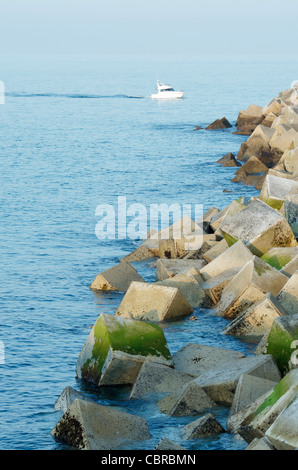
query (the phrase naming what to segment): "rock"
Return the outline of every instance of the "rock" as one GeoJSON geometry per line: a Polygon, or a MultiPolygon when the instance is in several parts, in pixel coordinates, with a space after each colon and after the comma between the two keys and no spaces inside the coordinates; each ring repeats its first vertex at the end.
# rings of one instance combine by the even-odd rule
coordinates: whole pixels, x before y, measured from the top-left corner
{"type": "Polygon", "coordinates": [[[274,381],[279,381],[281,377],[278,369],[271,355],[260,355],[251,357],[235,359],[228,362],[223,366],[219,366],[203,373],[194,380],[196,384],[203,388],[207,395],[219,405],[230,406],[233,401],[238,382],[242,374],[248,374],[274,381]]]}
{"type": "Polygon", "coordinates": [[[171,260],[165,258],[157,260],[156,268],[156,280],[162,281],[166,279],[172,278],[178,274],[186,270],[190,270],[190,269],[194,268],[199,272],[207,263],[203,260],[188,260],[183,259],[171,260]]]}
{"type": "Polygon", "coordinates": [[[178,416],[184,416],[195,415],[201,412],[202,410],[216,406],[215,402],[212,401],[204,391],[204,390],[192,381],[182,387],[181,389],[175,390],[170,394],[165,397],[157,403],[162,413],[177,417],[178,416]]]}
{"type": "Polygon", "coordinates": [[[226,250],[216,258],[200,270],[200,274],[202,275],[205,280],[212,278],[221,274],[229,269],[240,268],[244,266],[247,262],[253,258],[253,255],[249,249],[245,245],[242,241],[239,241],[226,250]]]}
{"type": "Polygon", "coordinates": [[[108,291],[117,291],[126,292],[130,285],[132,281],[145,282],[143,278],[139,275],[137,271],[130,263],[124,261],[99,274],[95,279],[90,286],[91,290],[108,291]]]}
{"type": "Polygon", "coordinates": [[[163,394],[169,394],[174,390],[178,389],[192,380],[194,378],[185,372],[181,372],[162,364],[159,364],[149,360],[144,363],[135,382],[130,395],[130,399],[148,399],[152,400],[152,395],[163,394]]]}
{"type": "Polygon", "coordinates": [[[252,155],[259,156],[263,151],[270,152],[270,147],[269,143],[272,138],[274,134],[275,130],[263,125],[258,125],[252,134],[248,139],[247,142],[249,150],[249,156],[254,156],[252,155]]]}
{"type": "Polygon", "coordinates": [[[265,438],[260,439],[256,438],[251,443],[245,450],[248,451],[250,450],[255,451],[263,450],[266,451],[270,450],[274,450],[274,449],[268,442],[265,438]]]}
{"type": "MultiPolygon", "coordinates": [[[[99,385],[101,380],[106,382],[106,378],[102,377],[104,369],[109,371],[109,366],[112,370],[111,362],[114,356],[116,362],[121,364],[121,353],[123,353],[122,367],[118,368],[118,384],[133,383],[143,362],[148,357],[153,358],[157,361],[163,361],[172,366],[172,360],[163,331],[158,325],[154,325],[143,322],[130,319],[117,318],[113,315],[107,314],[101,314],[98,318],[78,358],[76,368],[77,377],[95,384],[99,385]],[[128,367],[128,358],[129,360],[130,367],[128,367]]],[[[114,375],[114,385],[115,383],[115,373],[114,375]]]]}
{"type": "Polygon", "coordinates": [[[63,391],[56,401],[54,405],[55,410],[62,410],[64,414],[70,406],[76,399],[92,401],[91,399],[82,393],[76,390],[69,386],[67,386],[63,391]]]}
{"type": "Polygon", "coordinates": [[[238,129],[250,127],[253,131],[261,121],[264,119],[263,110],[260,106],[255,105],[251,105],[245,110],[241,110],[238,116],[237,120],[236,125],[238,129]]]}
{"type": "Polygon", "coordinates": [[[230,152],[227,154],[219,160],[218,159],[217,163],[220,164],[225,167],[240,167],[241,165],[241,163],[237,160],[235,155],[230,152]]]}
{"type": "MultiPolygon", "coordinates": [[[[298,182],[292,180],[271,175],[267,175],[259,197],[260,199],[271,207],[278,210],[280,209],[284,203],[286,198],[290,193],[293,189],[298,191],[298,182]]],[[[297,195],[297,201],[298,199],[298,193],[297,195]]]]}
{"type": "Polygon", "coordinates": [[[285,376],[275,387],[272,393],[265,399],[261,405],[258,403],[254,410],[246,417],[238,428],[238,432],[247,442],[251,442],[256,438],[263,438],[266,432],[278,417],[283,410],[291,404],[293,400],[297,397],[298,385],[297,375],[298,369],[295,369],[285,376]]]}
{"type": "Polygon", "coordinates": [[[298,447],[298,394],[292,403],[286,408],[282,411],[265,434],[265,438],[273,445],[276,450],[296,450],[298,447]]]}
{"type": "Polygon", "coordinates": [[[209,263],[219,256],[221,254],[227,249],[229,248],[229,247],[225,239],[222,240],[218,242],[207,251],[203,254],[203,257],[206,262],[209,263]]]}
{"type": "Polygon", "coordinates": [[[298,311],[298,271],[296,271],[284,286],[277,297],[278,301],[288,314],[296,314],[298,311]]]}
{"type": "Polygon", "coordinates": [[[294,235],[289,225],[283,216],[265,203],[259,200],[255,199],[241,211],[235,215],[225,223],[221,224],[221,231],[230,247],[239,240],[245,242],[247,246],[255,255],[260,256],[264,255],[270,248],[282,246],[298,246],[294,235]]]}
{"type": "Polygon", "coordinates": [[[203,437],[212,436],[210,435],[224,433],[225,431],[224,429],[211,413],[210,413],[184,426],[183,431],[183,435],[185,440],[195,439],[203,437]]]}
{"type": "Polygon", "coordinates": [[[162,451],[169,450],[185,450],[185,448],[170,440],[166,438],[163,438],[157,445],[154,450],[162,451]]]}
{"type": "Polygon", "coordinates": [[[83,450],[111,450],[117,448],[123,440],[132,441],[142,441],[150,438],[150,433],[145,419],[140,417],[119,411],[113,408],[82,400],[76,399],[69,408],[57,424],[51,433],[55,438],[64,442],[73,447],[83,450]]]}
{"type": "Polygon", "coordinates": [[[232,182],[241,183],[248,185],[256,186],[260,182],[264,175],[266,175],[268,170],[267,166],[262,163],[257,157],[253,156],[249,158],[249,159],[236,173],[234,179],[233,177],[232,182]]]}
{"type": "Polygon", "coordinates": [[[273,357],[281,372],[284,374],[298,366],[298,355],[296,351],[298,346],[298,314],[288,315],[275,319],[269,333],[265,352],[273,357]]]}
{"type": "Polygon", "coordinates": [[[134,318],[146,321],[160,322],[161,321],[171,320],[175,318],[181,318],[189,315],[194,311],[177,287],[167,287],[163,285],[148,284],[132,282],[117,310],[116,315],[125,318],[134,318]]]}
{"type": "Polygon", "coordinates": [[[255,337],[262,336],[271,328],[275,318],[280,317],[286,314],[282,308],[278,304],[273,295],[269,293],[266,297],[261,298],[258,302],[253,304],[239,316],[232,321],[224,328],[223,333],[227,335],[242,336],[247,338],[250,337],[255,337]]]}
{"type": "Polygon", "coordinates": [[[230,416],[237,413],[245,408],[267,393],[271,393],[274,388],[278,382],[247,374],[243,374],[239,379],[234,398],[230,411],[230,416]]]}
{"type": "Polygon", "coordinates": [[[243,354],[237,351],[197,344],[193,343],[189,343],[180,350],[173,354],[173,359],[175,370],[189,374],[193,377],[197,377],[212,369],[214,369],[220,366],[224,368],[226,364],[237,359],[245,358],[243,354]]]}
{"type": "Polygon", "coordinates": [[[224,289],[240,270],[240,268],[231,268],[216,276],[204,282],[201,287],[206,293],[212,301],[214,305],[220,301],[222,293],[224,289]]]}
{"type": "Polygon", "coordinates": [[[276,248],[272,248],[261,257],[261,259],[273,267],[279,270],[283,270],[284,273],[284,269],[298,254],[298,247],[278,247],[276,248]]]}
{"type": "Polygon", "coordinates": [[[220,302],[217,305],[217,314],[232,319],[237,317],[254,303],[260,300],[267,293],[272,292],[275,296],[287,282],[289,278],[257,257],[253,257],[250,261],[248,261],[234,277],[227,286],[223,289],[220,302]]]}
{"type": "MultiPolygon", "coordinates": [[[[296,194],[291,194],[287,196],[286,196],[284,205],[285,209],[285,217],[294,234],[295,237],[298,238],[298,193],[296,194]]],[[[298,186],[298,182],[294,182],[297,184],[298,186]]]]}
{"type": "Polygon", "coordinates": [[[223,118],[219,119],[218,119],[208,126],[207,125],[206,130],[218,130],[222,129],[231,128],[232,126],[229,122],[224,116],[223,118]]]}

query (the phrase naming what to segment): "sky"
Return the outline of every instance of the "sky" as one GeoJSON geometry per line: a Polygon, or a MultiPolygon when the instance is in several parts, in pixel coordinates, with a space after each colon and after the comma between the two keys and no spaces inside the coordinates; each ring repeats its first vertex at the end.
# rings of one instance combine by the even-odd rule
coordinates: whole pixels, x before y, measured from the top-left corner
{"type": "Polygon", "coordinates": [[[233,54],[296,54],[298,40],[298,0],[293,0],[0,0],[0,54],[85,54],[215,54],[227,52],[233,54]]]}

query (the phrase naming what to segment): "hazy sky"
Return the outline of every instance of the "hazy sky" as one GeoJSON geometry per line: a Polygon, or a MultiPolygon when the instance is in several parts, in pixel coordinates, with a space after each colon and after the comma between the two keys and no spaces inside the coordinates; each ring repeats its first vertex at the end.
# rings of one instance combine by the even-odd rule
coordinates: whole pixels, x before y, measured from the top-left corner
{"type": "Polygon", "coordinates": [[[231,52],[229,53],[295,54],[298,46],[298,0],[102,0],[0,0],[0,54],[21,53],[70,53],[115,54],[120,53],[153,54],[160,53],[197,54],[231,52]]]}

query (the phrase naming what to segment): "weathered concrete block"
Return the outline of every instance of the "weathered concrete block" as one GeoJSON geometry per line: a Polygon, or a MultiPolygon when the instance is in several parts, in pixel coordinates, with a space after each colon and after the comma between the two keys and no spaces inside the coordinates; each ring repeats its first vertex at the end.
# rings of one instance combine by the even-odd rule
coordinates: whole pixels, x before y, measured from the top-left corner
{"type": "Polygon", "coordinates": [[[284,169],[288,172],[292,174],[297,170],[298,164],[298,147],[296,144],[296,140],[291,146],[283,155],[280,162],[283,164],[284,169]]]}
{"type": "Polygon", "coordinates": [[[273,391],[264,401],[261,405],[256,407],[243,421],[239,427],[238,432],[247,442],[251,442],[254,438],[263,438],[266,432],[284,409],[290,405],[297,396],[298,388],[298,369],[295,369],[285,376],[275,387],[273,391]]]}
{"type": "Polygon", "coordinates": [[[251,443],[245,450],[248,451],[250,450],[255,451],[264,450],[262,451],[274,450],[274,449],[268,441],[264,438],[260,439],[256,438],[251,443]]]}
{"type": "Polygon", "coordinates": [[[167,414],[171,416],[184,416],[199,414],[202,410],[216,406],[215,402],[206,394],[202,388],[198,386],[195,382],[191,381],[179,389],[174,390],[173,392],[162,399],[157,403],[162,413],[167,414]]]}
{"type": "Polygon", "coordinates": [[[227,220],[234,215],[241,211],[245,206],[239,202],[235,200],[232,203],[217,214],[211,219],[210,225],[214,232],[217,232],[220,228],[222,223],[227,220]]]}
{"type": "Polygon", "coordinates": [[[265,433],[265,438],[273,445],[275,449],[280,450],[296,450],[298,447],[298,391],[296,397],[292,403],[288,407],[283,410],[271,426],[265,433]]]}
{"type": "Polygon", "coordinates": [[[231,268],[216,276],[204,282],[201,287],[206,293],[212,301],[214,305],[220,301],[222,293],[224,289],[238,273],[241,268],[231,268]]]}
{"type": "Polygon", "coordinates": [[[229,128],[233,127],[232,126],[229,122],[226,117],[222,117],[224,118],[218,119],[206,127],[206,130],[219,130],[229,128]]]}
{"type": "Polygon", "coordinates": [[[82,400],[76,399],[68,409],[51,433],[56,439],[61,440],[71,446],[83,450],[111,450],[117,448],[123,440],[134,441],[142,441],[150,438],[150,433],[145,419],[140,417],[119,411],[113,408],[82,400]]]}
{"type": "Polygon", "coordinates": [[[162,451],[169,450],[186,450],[185,448],[172,441],[167,438],[163,438],[157,445],[154,450],[162,451]]]}
{"type": "Polygon", "coordinates": [[[265,356],[256,356],[232,360],[223,367],[221,366],[210,370],[202,374],[194,380],[196,384],[203,388],[207,395],[218,404],[228,406],[232,404],[239,379],[241,375],[245,373],[248,374],[274,381],[279,381],[281,377],[280,373],[272,357],[272,356],[267,355],[265,356]]]}
{"type": "Polygon", "coordinates": [[[261,397],[266,393],[272,392],[272,391],[278,382],[247,374],[243,374],[240,378],[237,386],[233,402],[230,411],[230,416],[242,410],[254,402],[261,397]]]}
{"type": "Polygon", "coordinates": [[[182,272],[194,268],[199,272],[206,264],[205,260],[196,259],[198,260],[180,259],[158,259],[156,266],[156,281],[162,281],[166,279],[171,278],[182,272]]]}
{"type": "Polygon", "coordinates": [[[197,225],[202,226],[205,233],[211,233],[214,231],[210,230],[210,224],[212,217],[214,217],[218,212],[219,214],[219,209],[213,206],[209,209],[196,221],[197,225]]]}
{"type": "Polygon", "coordinates": [[[277,135],[277,137],[275,133],[270,141],[270,144],[271,150],[280,156],[280,159],[284,153],[288,150],[295,140],[298,140],[298,132],[294,128],[290,128],[289,130],[281,135],[277,135]]]}
{"type": "Polygon", "coordinates": [[[266,116],[271,113],[273,113],[277,116],[281,113],[283,106],[281,99],[275,98],[274,99],[270,101],[267,105],[263,107],[262,112],[263,115],[266,116]]]}
{"type": "Polygon", "coordinates": [[[184,317],[189,315],[194,311],[187,301],[176,287],[168,287],[159,285],[134,282],[132,282],[117,310],[116,315],[125,318],[134,318],[146,321],[152,321],[156,322],[168,320],[184,317]]]}
{"type": "Polygon", "coordinates": [[[275,319],[269,333],[266,349],[266,353],[271,354],[274,358],[282,374],[286,374],[289,370],[298,366],[298,355],[296,351],[298,344],[298,313],[294,314],[288,315],[275,319]]]}
{"type": "Polygon", "coordinates": [[[242,241],[239,241],[226,250],[219,256],[204,267],[200,269],[200,274],[207,280],[221,274],[228,269],[239,268],[243,267],[247,262],[253,258],[253,255],[249,249],[245,245],[242,241]]]}
{"type": "MultiPolygon", "coordinates": [[[[294,234],[295,237],[298,238],[298,194],[290,194],[292,195],[288,195],[285,199],[284,205],[285,209],[285,217],[294,234]]],[[[296,184],[298,185],[298,181],[296,184]]]]}
{"type": "Polygon", "coordinates": [[[161,281],[154,283],[157,285],[162,285],[168,287],[172,287],[177,288],[193,309],[203,306],[208,306],[208,302],[209,298],[207,298],[206,294],[200,285],[192,274],[189,271],[188,273],[177,275],[171,278],[161,281]]]}
{"type": "Polygon", "coordinates": [[[297,255],[287,264],[282,268],[281,272],[286,275],[292,276],[298,269],[298,255],[297,255]]]}
{"type": "Polygon", "coordinates": [[[183,437],[185,440],[196,439],[201,437],[205,437],[210,436],[214,434],[218,434],[226,432],[221,425],[211,413],[208,414],[190,423],[183,427],[183,437]]]}
{"type": "MultiPolygon", "coordinates": [[[[104,380],[102,376],[103,368],[107,369],[114,356],[116,361],[120,361],[118,352],[124,353],[124,361],[126,362],[129,356],[133,371],[137,374],[142,361],[149,357],[160,360],[172,365],[172,358],[162,329],[157,325],[129,319],[118,318],[109,314],[101,314],[98,318],[90,333],[86,342],[77,360],[76,371],[78,377],[98,385],[101,379],[104,380]]],[[[131,380],[135,380],[136,376],[132,377],[127,366],[124,366],[122,361],[123,369],[118,367],[118,376],[119,384],[128,383],[132,383],[131,380]]]]}
{"type": "Polygon", "coordinates": [[[249,249],[257,256],[263,256],[271,247],[286,246],[298,246],[294,235],[289,225],[283,216],[265,203],[259,200],[255,199],[241,211],[230,219],[226,224],[222,224],[221,230],[227,242],[230,246],[239,240],[244,241],[249,249]]]}
{"type": "Polygon", "coordinates": [[[77,399],[83,400],[92,401],[92,400],[81,392],[78,391],[69,386],[67,386],[60,395],[56,401],[54,405],[55,410],[62,410],[64,414],[65,413],[72,403],[77,399]]]}
{"type": "Polygon", "coordinates": [[[284,203],[286,198],[294,188],[298,191],[298,182],[289,179],[277,177],[272,175],[267,175],[259,197],[260,199],[271,207],[278,210],[280,209],[284,203]]]}
{"type": "Polygon", "coordinates": [[[262,336],[271,328],[275,319],[287,314],[279,304],[270,292],[266,297],[261,298],[258,302],[253,304],[239,316],[233,320],[224,328],[223,333],[229,335],[248,337],[255,337],[262,336]]]}
{"type": "Polygon", "coordinates": [[[248,127],[253,131],[257,126],[264,119],[263,110],[260,106],[255,105],[251,105],[245,110],[241,110],[239,113],[237,120],[236,125],[238,129],[244,128],[248,128],[248,127]]]}
{"type": "Polygon", "coordinates": [[[229,248],[229,247],[225,239],[222,239],[222,240],[218,242],[213,246],[206,252],[203,255],[204,260],[208,263],[209,263],[219,256],[221,254],[227,249],[229,248]]]}
{"type": "Polygon", "coordinates": [[[283,270],[282,272],[284,272],[283,268],[291,262],[298,254],[298,247],[275,247],[277,248],[272,248],[260,258],[271,266],[279,270],[283,270]]]}
{"type": "Polygon", "coordinates": [[[237,160],[235,155],[230,152],[216,162],[217,163],[225,167],[240,167],[241,165],[241,163],[237,160]]]}
{"type": "Polygon", "coordinates": [[[132,281],[145,282],[143,278],[139,275],[137,271],[130,263],[124,261],[99,274],[94,280],[90,286],[91,290],[108,291],[117,291],[126,292],[130,285],[132,281]]]}
{"type": "Polygon", "coordinates": [[[288,314],[296,314],[298,311],[298,271],[296,271],[291,277],[281,290],[277,298],[278,301],[288,314]]]}
{"type": "Polygon", "coordinates": [[[267,293],[271,292],[276,295],[287,282],[289,278],[257,257],[253,257],[234,277],[227,286],[223,289],[220,301],[217,305],[217,315],[232,319],[235,318],[248,308],[254,303],[258,301],[267,293]]]}
{"type": "Polygon", "coordinates": [[[120,261],[125,262],[123,261],[129,262],[142,261],[140,260],[150,259],[156,257],[156,252],[151,251],[143,242],[142,244],[133,251],[121,259],[120,261]]]}
{"type": "Polygon", "coordinates": [[[149,360],[150,361],[145,361],[142,367],[131,391],[130,399],[148,398],[152,399],[152,395],[163,394],[168,394],[184,385],[192,380],[192,376],[184,372],[181,372],[162,364],[159,364],[149,360]]]}
{"type": "Polygon", "coordinates": [[[206,372],[219,366],[224,367],[226,363],[228,363],[237,359],[244,358],[244,355],[238,351],[231,350],[192,343],[189,343],[178,351],[172,355],[173,359],[175,370],[186,373],[194,377],[197,377],[206,372]]]}

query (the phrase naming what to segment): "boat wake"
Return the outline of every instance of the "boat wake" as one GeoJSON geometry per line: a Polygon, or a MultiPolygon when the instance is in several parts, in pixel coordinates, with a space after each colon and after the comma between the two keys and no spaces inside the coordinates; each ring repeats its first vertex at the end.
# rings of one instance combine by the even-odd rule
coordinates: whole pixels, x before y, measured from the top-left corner
{"type": "Polygon", "coordinates": [[[85,94],[67,94],[45,93],[31,93],[13,92],[11,93],[6,93],[6,96],[16,98],[58,98],[81,99],[142,99],[146,97],[140,96],[132,96],[123,94],[107,95],[85,94]]]}

